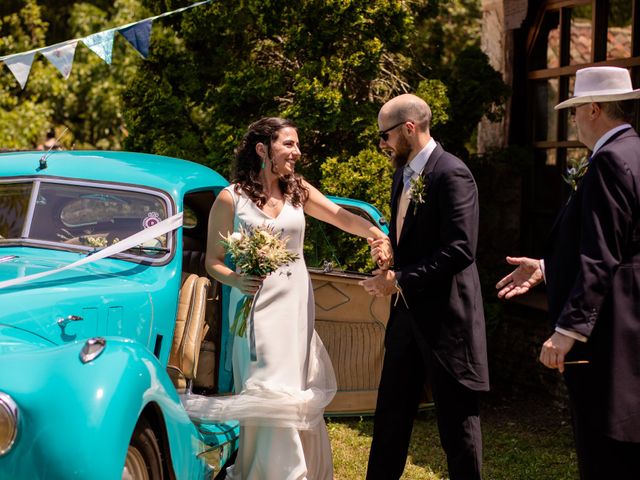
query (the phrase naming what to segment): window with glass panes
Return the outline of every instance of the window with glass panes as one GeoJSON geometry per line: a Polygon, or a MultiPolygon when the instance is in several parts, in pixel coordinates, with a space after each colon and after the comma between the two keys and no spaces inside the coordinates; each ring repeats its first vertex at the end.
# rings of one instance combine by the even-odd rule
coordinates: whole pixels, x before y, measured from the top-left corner
{"type": "MultiPolygon", "coordinates": [[[[541,3],[527,37],[527,107],[528,115],[527,128],[530,141],[534,148],[534,166],[525,186],[523,233],[524,250],[533,255],[540,255],[544,246],[544,236],[550,229],[559,209],[572,191],[562,178],[567,168],[588,154],[587,149],[578,141],[576,129],[568,109],[554,111],[554,106],[572,94],[576,71],[580,68],[597,65],[611,65],[629,68],[635,89],[640,87],[640,0],[549,0],[541,3]]],[[[637,130],[639,117],[636,105],[634,124],[637,130]]]]}

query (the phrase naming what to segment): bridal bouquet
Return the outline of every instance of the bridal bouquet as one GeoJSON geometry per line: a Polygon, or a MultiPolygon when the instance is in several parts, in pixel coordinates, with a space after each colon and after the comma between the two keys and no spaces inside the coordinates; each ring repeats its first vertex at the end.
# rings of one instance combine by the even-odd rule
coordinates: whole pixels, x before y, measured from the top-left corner
{"type": "MultiPolygon", "coordinates": [[[[276,231],[272,226],[264,225],[246,228],[240,227],[239,232],[234,232],[226,237],[222,236],[221,242],[238,269],[244,274],[264,277],[281,267],[297,259],[298,255],[286,249],[288,237],[281,237],[281,232],[276,231]]],[[[231,328],[231,332],[241,337],[246,334],[247,320],[252,308],[254,299],[254,295],[246,295],[241,305],[237,310],[231,328]]]]}

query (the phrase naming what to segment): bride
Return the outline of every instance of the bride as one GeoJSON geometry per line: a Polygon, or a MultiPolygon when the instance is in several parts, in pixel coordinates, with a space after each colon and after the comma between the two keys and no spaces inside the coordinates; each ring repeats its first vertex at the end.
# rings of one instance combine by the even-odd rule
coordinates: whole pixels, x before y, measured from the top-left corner
{"type": "Polygon", "coordinates": [[[227,469],[227,478],[249,480],[324,480],[333,478],[331,450],[323,413],[336,391],[335,376],[327,353],[314,329],[314,302],[312,286],[303,258],[305,213],[361,237],[378,239],[386,237],[384,233],[365,219],[349,212],[332,202],[295,172],[295,166],[301,155],[297,129],[290,120],[268,117],[251,124],[237,149],[232,183],[219,194],[210,213],[206,264],[208,272],[218,281],[231,286],[229,317],[232,321],[244,295],[255,295],[253,318],[245,336],[234,336],[232,358],[235,395],[220,398],[195,396],[186,401],[186,407],[192,417],[216,421],[239,420],[241,425],[239,450],[235,464],[227,469]],[[298,255],[298,259],[263,278],[232,270],[225,263],[225,251],[219,240],[240,228],[267,224],[288,237],[287,248],[298,255]]]}

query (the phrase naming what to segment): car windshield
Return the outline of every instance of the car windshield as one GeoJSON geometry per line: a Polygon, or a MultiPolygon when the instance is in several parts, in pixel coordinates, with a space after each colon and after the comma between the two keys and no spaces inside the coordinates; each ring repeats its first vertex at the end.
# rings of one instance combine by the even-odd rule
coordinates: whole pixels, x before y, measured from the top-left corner
{"type": "MultiPolygon", "coordinates": [[[[136,188],[46,181],[29,181],[0,182],[0,244],[20,242],[52,245],[65,248],[93,250],[110,246],[167,218],[169,212],[167,199],[151,191],[136,188]]],[[[164,234],[127,251],[126,256],[158,259],[169,254],[169,236],[164,234]]]]}

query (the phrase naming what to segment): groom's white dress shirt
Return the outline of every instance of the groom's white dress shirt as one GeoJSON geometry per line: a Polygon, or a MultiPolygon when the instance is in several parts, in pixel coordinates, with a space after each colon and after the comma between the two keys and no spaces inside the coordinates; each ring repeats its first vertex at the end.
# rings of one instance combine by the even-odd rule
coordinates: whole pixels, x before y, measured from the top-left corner
{"type": "Polygon", "coordinates": [[[400,235],[410,200],[410,192],[411,180],[416,178],[421,175],[429,159],[437,144],[433,138],[431,138],[419,153],[404,167],[403,178],[403,189],[399,201],[396,219],[396,240],[399,241],[400,235]]]}

